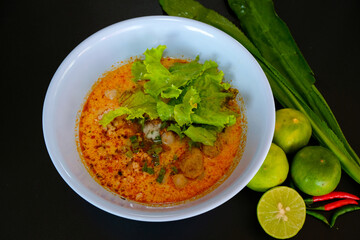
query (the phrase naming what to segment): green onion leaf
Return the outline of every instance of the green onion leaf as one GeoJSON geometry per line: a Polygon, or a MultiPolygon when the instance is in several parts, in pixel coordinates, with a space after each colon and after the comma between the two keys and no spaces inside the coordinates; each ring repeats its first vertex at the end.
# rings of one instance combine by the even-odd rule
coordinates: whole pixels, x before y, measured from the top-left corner
{"type": "Polygon", "coordinates": [[[166,172],[166,169],[163,167],[162,167],[159,172],[159,174],[156,180],[158,183],[162,183],[164,177],[166,172]]]}
{"type": "Polygon", "coordinates": [[[171,175],[179,174],[178,173],[178,169],[174,166],[172,166],[171,169],[172,170],[171,175]]]}
{"type": "Polygon", "coordinates": [[[145,162],[144,167],[143,165],[142,171],[148,173],[152,175],[153,173],[154,175],[154,169],[147,166],[147,162],[145,162]]]}
{"type": "Polygon", "coordinates": [[[129,138],[132,144],[133,143],[137,143],[138,141],[138,139],[136,135],[134,135],[129,138]]]}
{"type": "Polygon", "coordinates": [[[160,160],[158,155],[156,155],[152,160],[152,161],[154,165],[155,166],[159,166],[160,164],[160,160]]]}

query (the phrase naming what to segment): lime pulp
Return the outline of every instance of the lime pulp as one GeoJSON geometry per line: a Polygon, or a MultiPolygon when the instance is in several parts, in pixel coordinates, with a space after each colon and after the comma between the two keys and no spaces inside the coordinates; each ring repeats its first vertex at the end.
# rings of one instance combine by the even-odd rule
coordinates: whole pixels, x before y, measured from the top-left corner
{"type": "Polygon", "coordinates": [[[266,233],[275,238],[281,239],[285,239],[290,238],[294,236],[299,232],[303,225],[305,221],[306,215],[306,209],[304,201],[298,192],[291,188],[283,186],[279,186],[271,189],[264,193],[259,202],[257,208],[257,215],[259,223],[266,233]]]}

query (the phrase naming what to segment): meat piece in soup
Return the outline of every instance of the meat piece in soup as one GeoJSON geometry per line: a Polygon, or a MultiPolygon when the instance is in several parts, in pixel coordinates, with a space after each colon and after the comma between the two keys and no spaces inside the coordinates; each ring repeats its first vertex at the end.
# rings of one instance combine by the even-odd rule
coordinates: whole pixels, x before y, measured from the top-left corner
{"type": "Polygon", "coordinates": [[[184,175],[184,176],[189,178],[194,179],[200,176],[203,172],[204,171],[203,156],[202,152],[197,148],[192,148],[191,150],[186,152],[183,157],[180,161],[180,168],[184,175]]]}

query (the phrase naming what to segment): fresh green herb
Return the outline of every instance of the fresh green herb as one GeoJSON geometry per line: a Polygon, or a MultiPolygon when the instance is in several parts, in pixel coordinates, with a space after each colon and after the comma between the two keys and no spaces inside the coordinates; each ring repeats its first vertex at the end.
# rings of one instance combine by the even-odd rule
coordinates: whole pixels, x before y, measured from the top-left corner
{"type": "Polygon", "coordinates": [[[159,166],[160,164],[160,160],[158,155],[154,156],[154,158],[152,160],[152,161],[154,165],[155,166],[159,166]]]}
{"type": "MultiPolygon", "coordinates": [[[[214,127],[220,131],[225,127],[233,125],[236,121],[236,113],[223,107],[228,98],[234,97],[234,92],[230,90],[230,84],[222,82],[224,76],[223,72],[217,69],[218,66],[216,62],[208,60],[203,63],[199,63],[199,57],[192,61],[187,63],[179,63],[175,64],[168,69],[163,66],[160,61],[166,46],[161,45],[156,48],[149,49],[144,52],[145,60],[134,63],[132,67],[132,72],[135,77],[135,81],[145,79],[149,80],[144,85],[144,91],[138,89],[135,93],[129,92],[122,95],[119,100],[121,107],[104,114],[100,122],[104,127],[112,121],[116,116],[127,115],[127,120],[143,119],[147,114],[151,120],[159,118],[164,122],[172,122],[168,130],[174,131],[182,138],[185,134],[194,141],[199,141],[206,145],[212,145],[215,140],[213,132],[209,133],[208,128],[214,127]],[[195,138],[192,127],[196,127],[196,131],[203,136],[195,138]],[[207,138],[209,134],[213,136],[207,138]]],[[[141,120],[137,122],[145,122],[141,120]]]]}
{"type": "Polygon", "coordinates": [[[128,150],[125,154],[126,157],[131,158],[133,157],[133,152],[130,150],[128,150]]]}
{"type": "Polygon", "coordinates": [[[148,166],[146,161],[142,169],[142,171],[148,173],[152,175],[153,173],[154,175],[154,169],[149,167],[148,166]]]}
{"type": "Polygon", "coordinates": [[[134,143],[132,145],[132,152],[134,153],[138,153],[140,151],[140,147],[138,142],[134,143]]]}
{"type": "Polygon", "coordinates": [[[206,8],[196,1],[192,0],[159,0],[164,11],[171,15],[190,18],[210,24],[224,31],[233,37],[249,50],[258,61],[267,76],[275,97],[283,107],[294,108],[304,113],[310,121],[313,129],[313,135],[321,144],[329,149],[337,156],[341,163],[343,170],[349,174],[354,180],[360,183],[360,159],[346,141],[334,117],[322,96],[313,84],[314,79],[302,79],[296,78],[288,79],[296,73],[301,71],[301,76],[311,76],[311,71],[308,67],[301,54],[292,54],[298,51],[286,26],[277,19],[277,15],[273,10],[272,2],[268,0],[255,0],[229,1],[230,5],[235,11],[239,17],[242,25],[247,25],[245,28],[248,34],[252,35],[251,39],[257,39],[252,42],[249,39],[243,32],[227,19],[214,11],[206,8]],[[285,70],[291,67],[286,65],[291,60],[297,56],[299,59],[295,61],[296,68],[305,68],[302,70],[285,70]],[[285,41],[290,41],[285,49],[279,49],[279,44],[285,41]],[[272,64],[284,55],[286,55],[287,60],[272,64]],[[267,25],[272,22],[276,23],[275,27],[267,25]],[[260,16],[263,10],[268,12],[263,16],[260,16]],[[270,37],[272,42],[264,42],[270,37]],[[280,66],[279,71],[275,66],[280,66]],[[298,82],[304,80],[303,84],[298,82]],[[264,23],[264,21],[269,21],[269,23],[264,23]],[[269,49],[274,47],[276,50],[269,49]],[[304,97],[308,94],[312,95],[304,97]]]}
{"type": "Polygon", "coordinates": [[[160,136],[156,136],[154,140],[155,143],[161,143],[161,136],[159,135],[160,136]]]}
{"type": "Polygon", "coordinates": [[[353,158],[360,164],[360,160],[348,143],[336,119],[324,98],[314,84],[315,80],[312,70],[301,53],[286,24],[279,18],[274,9],[273,1],[269,0],[258,0],[254,1],[246,0],[228,0],[230,6],[234,11],[240,20],[241,27],[246,31],[247,35],[259,50],[263,57],[277,69],[282,74],[286,77],[286,84],[291,85],[299,94],[313,111],[321,118],[336,135],[353,158]]]}
{"type": "Polygon", "coordinates": [[[178,124],[171,124],[168,128],[167,126],[167,131],[172,131],[179,135],[181,139],[185,136],[184,135],[183,132],[178,124]]]}
{"type": "Polygon", "coordinates": [[[158,183],[162,183],[166,172],[166,169],[163,167],[162,167],[159,172],[159,174],[156,180],[158,183]]]}
{"type": "Polygon", "coordinates": [[[153,147],[155,154],[159,155],[162,151],[163,150],[161,146],[162,145],[157,144],[155,145],[153,145],[153,147]]]}
{"type": "Polygon", "coordinates": [[[132,75],[134,76],[133,81],[137,82],[137,81],[146,79],[144,78],[144,74],[145,75],[147,71],[146,72],[146,67],[143,61],[137,61],[132,64],[136,66],[133,68],[132,69],[132,75]]]}
{"type": "MultiPolygon", "coordinates": [[[[182,92],[181,87],[185,86],[187,83],[200,73],[195,71],[185,73],[179,72],[172,73],[162,65],[160,61],[162,57],[163,52],[167,46],[161,45],[156,48],[153,48],[144,52],[145,60],[143,61],[146,67],[147,72],[144,76],[145,78],[150,80],[144,84],[145,92],[156,99],[160,96],[164,98],[178,98],[182,92]]],[[[201,67],[199,63],[200,69],[201,67]]]]}
{"type": "Polygon", "coordinates": [[[140,118],[144,118],[145,112],[151,119],[155,119],[159,117],[159,116],[156,110],[156,100],[152,97],[143,93],[140,89],[134,93],[130,92],[125,92],[119,101],[121,102],[121,107],[107,113],[103,115],[102,119],[98,122],[105,127],[117,117],[123,115],[127,115],[127,120],[132,120],[140,118]]]}
{"type": "Polygon", "coordinates": [[[287,83],[292,86],[320,118],[324,121],[345,144],[346,140],[333,114],[323,97],[314,85],[315,79],[312,71],[310,67],[303,56],[285,23],[279,18],[274,9],[273,1],[269,0],[228,0],[230,6],[240,20],[240,24],[249,38],[259,50],[262,56],[278,70],[282,74],[286,77],[287,83]]]}
{"type": "Polygon", "coordinates": [[[172,170],[171,175],[179,174],[178,173],[179,171],[178,170],[175,166],[172,166],[171,169],[172,170]]]}
{"type": "Polygon", "coordinates": [[[178,158],[179,157],[175,154],[174,153],[173,159],[175,162],[178,158]]]}
{"type": "Polygon", "coordinates": [[[193,0],[159,0],[159,2],[165,12],[170,15],[188,18],[193,19],[204,22],[218,28],[237,39],[238,41],[252,53],[254,52],[258,52],[257,48],[250,41],[239,28],[226,18],[214,11],[206,8],[198,2],[193,0]]]}
{"type": "Polygon", "coordinates": [[[133,143],[137,143],[138,141],[137,135],[134,135],[129,138],[132,144],[133,143]]]}
{"type": "Polygon", "coordinates": [[[346,140],[330,108],[321,94],[314,85],[315,79],[311,70],[296,44],[289,30],[286,25],[277,15],[271,0],[258,0],[254,1],[244,0],[229,0],[229,4],[239,18],[241,26],[246,32],[250,39],[259,50],[263,57],[274,67],[282,74],[283,84],[294,93],[292,94],[301,100],[301,106],[297,106],[300,101],[294,104],[297,109],[305,111],[311,118],[314,122],[315,135],[321,143],[325,145],[337,155],[342,164],[344,170],[357,181],[360,183],[360,179],[359,175],[360,169],[360,160],[346,140]]]}
{"type": "Polygon", "coordinates": [[[162,101],[158,101],[157,104],[157,111],[161,120],[165,122],[168,121],[174,121],[174,110],[175,106],[171,105],[168,104],[162,101]]]}
{"type": "Polygon", "coordinates": [[[189,151],[191,151],[192,148],[195,147],[199,148],[200,146],[200,144],[191,140],[189,141],[188,142],[189,151]]]}
{"type": "Polygon", "coordinates": [[[140,149],[139,151],[139,147],[134,147],[133,149],[133,153],[139,153],[140,149]]]}
{"type": "Polygon", "coordinates": [[[163,150],[161,145],[158,143],[156,143],[151,146],[151,148],[146,152],[152,157],[152,161],[154,165],[155,166],[161,165],[160,164],[159,154],[163,151],[161,150],[163,150]]]}
{"type": "Polygon", "coordinates": [[[197,127],[191,126],[183,133],[192,139],[192,144],[196,144],[197,142],[201,142],[205,144],[206,145],[210,145],[212,146],[216,139],[216,132],[214,131],[206,130],[208,129],[201,127],[197,127]]]}
{"type": "Polygon", "coordinates": [[[161,145],[162,144],[157,143],[153,144],[149,150],[146,152],[151,156],[158,156],[162,151],[163,150],[161,145]]]}
{"type": "Polygon", "coordinates": [[[144,147],[144,143],[142,142],[143,141],[139,142],[138,136],[134,135],[129,138],[131,143],[131,146],[133,153],[138,153],[140,149],[140,148],[144,147]]]}
{"type": "Polygon", "coordinates": [[[161,124],[160,129],[164,129],[168,127],[169,126],[169,122],[165,121],[164,120],[161,124]]]}
{"type": "Polygon", "coordinates": [[[142,131],[143,130],[145,123],[145,118],[140,118],[139,117],[138,122],[141,126],[142,131]]]}

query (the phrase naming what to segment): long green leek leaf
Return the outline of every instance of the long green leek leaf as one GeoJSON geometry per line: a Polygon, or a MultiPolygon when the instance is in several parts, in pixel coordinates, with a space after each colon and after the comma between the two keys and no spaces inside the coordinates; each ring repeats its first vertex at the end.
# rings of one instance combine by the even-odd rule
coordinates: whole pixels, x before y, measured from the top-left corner
{"type": "MultiPolygon", "coordinates": [[[[351,177],[357,182],[360,183],[360,167],[345,149],[343,144],[330,128],[328,128],[327,123],[320,119],[318,115],[313,112],[305,102],[300,98],[298,98],[291,88],[285,84],[284,78],[274,75],[272,71],[265,70],[267,76],[275,97],[281,101],[278,102],[282,102],[283,97],[287,97],[287,101],[291,101],[290,107],[297,109],[304,113],[310,121],[313,130],[313,134],[318,141],[324,146],[331,150],[339,159],[343,170],[351,177]]],[[[268,69],[261,63],[260,64],[264,69],[268,69]]]]}
{"type": "Polygon", "coordinates": [[[312,70],[303,56],[286,24],[278,16],[275,11],[273,1],[271,0],[228,0],[229,5],[238,17],[240,21],[241,28],[245,31],[245,33],[260,52],[262,56],[278,70],[282,74],[286,77],[286,84],[294,87],[308,105],[321,119],[325,121],[332,130],[343,143],[345,147],[352,157],[360,164],[360,160],[348,143],[337,121],[330,108],[321,94],[315,86],[315,79],[312,70]]]}
{"type": "Polygon", "coordinates": [[[173,1],[165,0],[159,0],[159,2],[165,12],[170,15],[193,19],[198,20],[213,26],[220,29],[228,34],[232,36],[240,42],[241,42],[244,47],[255,56],[261,56],[259,51],[241,30],[237,26],[232,23],[226,18],[214,11],[210,9],[204,8],[201,4],[196,1],[192,0],[177,0],[173,1]]]}
{"type": "Polygon", "coordinates": [[[214,26],[227,33],[233,37],[246,47],[254,56],[258,61],[267,76],[275,98],[285,107],[289,107],[297,109],[303,112],[309,119],[313,128],[314,135],[321,144],[329,148],[340,160],[343,170],[351,176],[356,181],[360,184],[360,167],[354,158],[358,158],[354,152],[349,153],[344,144],[323,119],[308,106],[307,102],[301,96],[293,85],[289,83],[288,79],[262,56],[259,51],[241,30],[228,20],[214,11],[206,8],[196,1],[192,0],[159,0],[160,3],[164,11],[170,15],[191,18],[214,26]]]}

